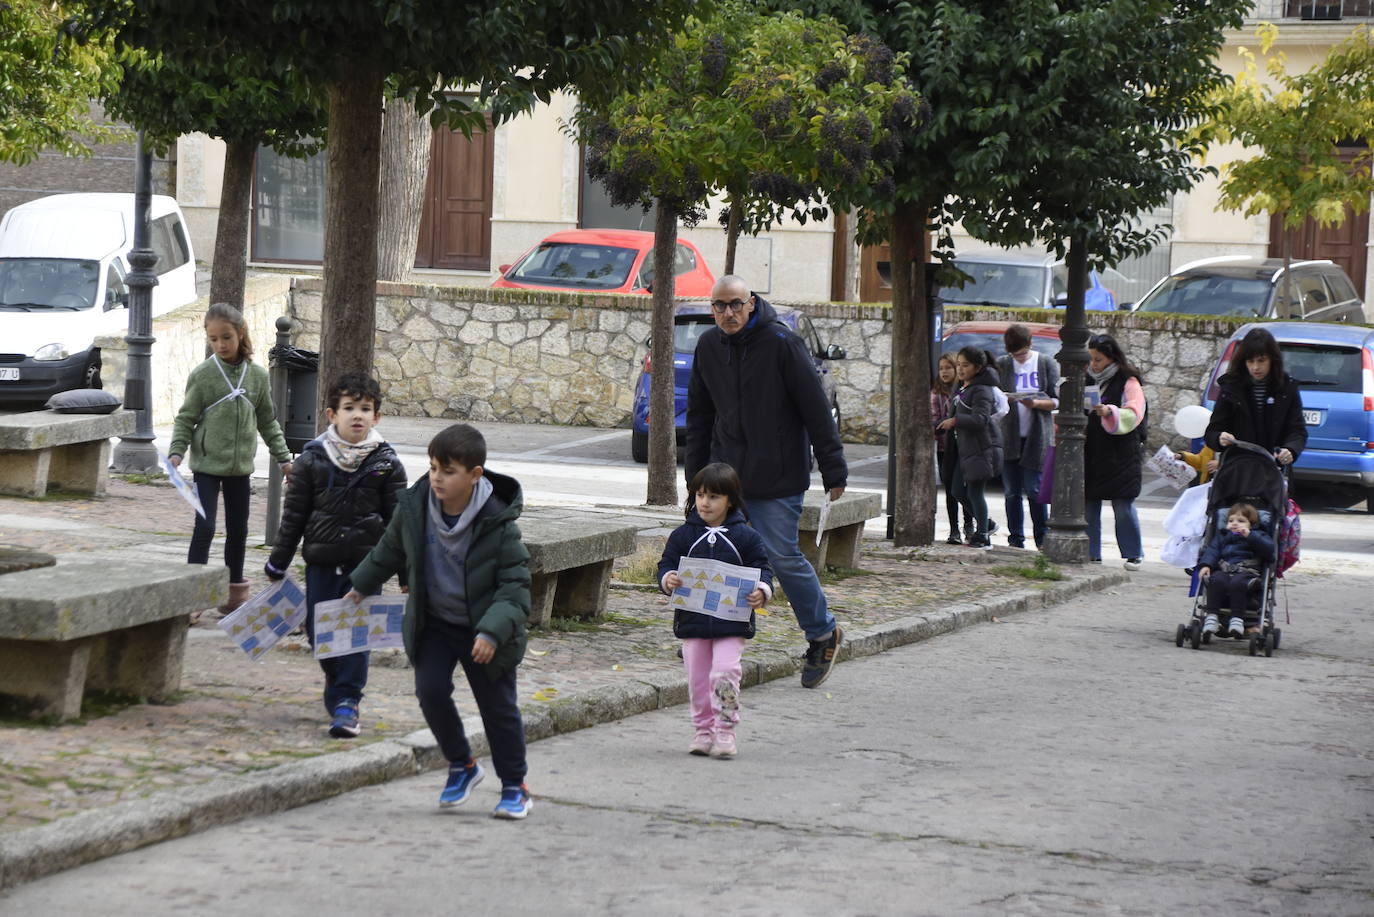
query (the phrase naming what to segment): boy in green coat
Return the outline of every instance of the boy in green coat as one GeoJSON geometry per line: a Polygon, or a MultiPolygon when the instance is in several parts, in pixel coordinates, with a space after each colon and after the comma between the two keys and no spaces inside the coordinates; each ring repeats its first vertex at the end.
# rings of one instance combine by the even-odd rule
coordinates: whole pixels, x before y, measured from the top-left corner
{"type": "Polygon", "coordinates": [[[452,694],[454,669],[461,664],[482,719],[503,794],[492,815],[499,818],[524,819],[530,808],[523,726],[516,695],[516,668],[525,652],[530,601],[528,555],[515,522],[523,506],[521,487],[514,478],[485,471],[486,443],[480,432],[465,423],[443,429],[429,444],[430,472],[401,495],[392,519],[381,540],[351,574],[353,590],[345,597],[357,602],[404,568],[410,588],[402,627],[405,649],[415,669],[416,691],[424,717],[450,767],[440,806],[461,805],[485,774],[473,757],[452,694]]]}

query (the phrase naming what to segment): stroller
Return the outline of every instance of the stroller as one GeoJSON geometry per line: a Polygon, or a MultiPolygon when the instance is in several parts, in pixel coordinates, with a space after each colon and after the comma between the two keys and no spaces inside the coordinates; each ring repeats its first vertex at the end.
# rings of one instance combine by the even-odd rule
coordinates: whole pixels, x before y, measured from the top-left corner
{"type": "MultiPolygon", "coordinates": [[[[1254,505],[1260,516],[1260,528],[1275,541],[1276,557],[1264,566],[1260,576],[1251,587],[1249,600],[1243,612],[1231,611],[1232,616],[1243,617],[1246,633],[1240,639],[1247,639],[1249,655],[1255,656],[1262,650],[1267,658],[1280,646],[1281,631],[1275,624],[1277,570],[1282,551],[1279,543],[1288,503],[1287,469],[1279,465],[1272,454],[1257,445],[1237,440],[1232,447],[1224,451],[1213,478],[1207,502],[1207,520],[1200,552],[1225,525],[1228,508],[1238,501],[1254,505]]],[[[1175,643],[1181,648],[1186,640],[1194,650],[1209,643],[1214,635],[1203,631],[1206,609],[1206,591],[1198,583],[1190,619],[1176,628],[1175,643]]],[[[1226,635],[1217,632],[1218,639],[1226,635]]]]}

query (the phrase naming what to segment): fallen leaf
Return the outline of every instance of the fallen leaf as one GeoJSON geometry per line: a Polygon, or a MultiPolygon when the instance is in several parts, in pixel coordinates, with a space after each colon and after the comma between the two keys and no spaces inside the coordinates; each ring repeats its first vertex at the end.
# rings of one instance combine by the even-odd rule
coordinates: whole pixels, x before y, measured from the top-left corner
{"type": "Polygon", "coordinates": [[[611,668],[614,671],[620,671],[624,668],[619,664],[613,664],[611,668]]]}
{"type": "Polygon", "coordinates": [[[829,692],[828,692],[824,695],[827,700],[833,699],[833,695],[829,692]]]}
{"type": "Polygon", "coordinates": [[[990,619],[994,623],[1002,623],[998,617],[994,616],[990,619]]]}
{"type": "Polygon", "coordinates": [[[538,656],[543,656],[547,655],[548,651],[543,651],[531,649],[526,651],[531,655],[538,656]]]}

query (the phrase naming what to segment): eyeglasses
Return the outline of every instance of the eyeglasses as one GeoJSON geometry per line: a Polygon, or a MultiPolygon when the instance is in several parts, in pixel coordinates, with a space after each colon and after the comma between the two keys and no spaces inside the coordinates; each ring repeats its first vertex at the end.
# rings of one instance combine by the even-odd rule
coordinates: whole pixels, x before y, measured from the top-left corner
{"type": "Polygon", "coordinates": [[[717,300],[711,301],[711,307],[713,311],[719,314],[723,314],[728,311],[733,312],[738,312],[742,310],[748,302],[745,300],[735,299],[730,301],[717,300]]]}

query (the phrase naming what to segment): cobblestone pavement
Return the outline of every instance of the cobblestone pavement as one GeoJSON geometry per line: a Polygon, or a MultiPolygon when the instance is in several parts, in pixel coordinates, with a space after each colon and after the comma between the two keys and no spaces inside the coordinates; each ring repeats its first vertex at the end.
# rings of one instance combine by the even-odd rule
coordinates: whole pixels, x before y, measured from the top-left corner
{"type": "MultiPolygon", "coordinates": [[[[72,814],[231,774],[241,774],[382,739],[400,737],[425,727],[413,695],[412,673],[399,650],[375,654],[363,711],[364,735],[351,743],[330,739],[320,693],[321,675],[302,636],[288,639],[255,664],[229,643],[214,625],[211,611],[190,629],[180,697],[168,705],[141,704],[114,698],[88,698],[82,721],[57,725],[36,723],[12,714],[0,716],[0,832],[14,831],[72,814]]],[[[620,583],[613,589],[604,620],[563,622],[534,634],[520,672],[519,695],[527,710],[571,694],[679,669],[668,611],[652,588],[620,583]]],[[[895,551],[880,542],[868,543],[860,573],[834,575],[826,587],[835,615],[850,632],[972,598],[1023,591],[1031,581],[1006,571],[1005,564],[1028,556],[1007,548],[985,553],[941,545],[920,551],[895,551]]],[[[131,546],[172,558],[184,554],[191,521],[184,503],[170,487],[112,479],[105,498],[53,497],[38,501],[0,497],[0,543],[58,553],[131,546]]],[[[774,607],[745,655],[801,651],[804,642],[787,607],[774,607]]],[[[248,571],[257,584],[266,550],[250,544],[248,571]]],[[[470,696],[460,683],[458,698],[465,721],[477,722],[470,696]]],[[[262,533],[264,499],[254,498],[250,533],[262,533]]],[[[656,559],[662,536],[642,536],[644,556],[656,559]]],[[[623,560],[617,576],[631,576],[623,560]]]]}

